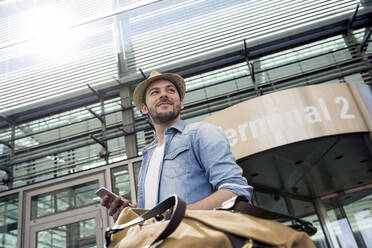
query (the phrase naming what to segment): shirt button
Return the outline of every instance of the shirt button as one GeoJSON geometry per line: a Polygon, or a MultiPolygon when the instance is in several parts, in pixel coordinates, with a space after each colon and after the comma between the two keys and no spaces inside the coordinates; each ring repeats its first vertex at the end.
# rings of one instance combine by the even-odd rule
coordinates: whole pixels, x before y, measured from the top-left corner
{"type": "Polygon", "coordinates": [[[140,196],[139,199],[142,199],[144,197],[140,196]]]}

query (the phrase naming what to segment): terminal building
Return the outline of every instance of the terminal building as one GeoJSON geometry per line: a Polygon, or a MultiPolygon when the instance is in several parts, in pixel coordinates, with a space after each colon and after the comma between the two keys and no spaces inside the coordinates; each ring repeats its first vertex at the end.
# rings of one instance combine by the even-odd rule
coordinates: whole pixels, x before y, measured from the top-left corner
{"type": "Polygon", "coordinates": [[[214,123],[225,132],[237,161],[249,183],[254,187],[253,202],[260,207],[309,220],[319,229],[312,239],[318,247],[372,247],[372,47],[371,40],[372,18],[372,0],[277,0],[267,1],[245,0],[103,0],[27,1],[1,0],[0,8],[0,247],[8,248],[35,247],[103,247],[105,228],[114,224],[94,193],[100,186],[104,186],[136,203],[137,180],[143,147],[154,139],[154,132],[146,117],[133,105],[132,96],[135,86],[153,71],[178,73],[185,78],[187,91],[181,116],[188,123],[203,121],[214,123]]]}

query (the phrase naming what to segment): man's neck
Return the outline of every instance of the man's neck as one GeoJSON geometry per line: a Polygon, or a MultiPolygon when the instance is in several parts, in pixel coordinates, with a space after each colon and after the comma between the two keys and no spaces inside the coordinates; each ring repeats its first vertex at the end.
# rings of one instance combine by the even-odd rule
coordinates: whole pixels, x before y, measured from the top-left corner
{"type": "Polygon", "coordinates": [[[158,146],[163,145],[165,141],[165,134],[166,130],[172,126],[173,126],[173,124],[180,120],[180,117],[179,117],[174,120],[170,122],[158,124],[155,124],[154,126],[156,133],[156,134],[158,141],[158,146]]]}

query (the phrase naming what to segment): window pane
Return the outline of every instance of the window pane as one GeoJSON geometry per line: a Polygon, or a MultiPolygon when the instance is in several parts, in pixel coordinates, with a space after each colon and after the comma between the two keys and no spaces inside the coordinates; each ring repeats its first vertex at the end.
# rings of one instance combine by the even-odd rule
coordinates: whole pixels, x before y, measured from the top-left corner
{"type": "Polygon", "coordinates": [[[372,210],[371,206],[372,196],[372,190],[371,188],[347,194],[340,195],[336,197],[325,200],[325,205],[327,209],[327,214],[333,230],[335,234],[340,247],[372,247],[372,210]]]}
{"type": "Polygon", "coordinates": [[[357,243],[352,234],[352,232],[348,223],[347,218],[341,216],[337,208],[336,209],[332,209],[328,211],[327,210],[327,214],[331,223],[331,226],[335,234],[340,247],[358,247],[357,243]]]}
{"type": "Polygon", "coordinates": [[[132,201],[130,191],[130,181],[129,176],[128,165],[125,165],[111,169],[111,173],[113,189],[113,192],[128,199],[130,202],[132,201]]]}
{"type": "Polygon", "coordinates": [[[13,195],[7,196],[0,199],[0,247],[9,248],[17,247],[17,237],[18,231],[17,233],[18,207],[18,193],[13,195]]]}
{"type": "Polygon", "coordinates": [[[310,237],[318,248],[328,248],[325,238],[319,219],[315,211],[314,205],[311,202],[294,199],[291,199],[291,203],[292,203],[295,216],[307,221],[312,222],[313,226],[317,228],[317,233],[314,235],[310,237]]]}
{"type": "Polygon", "coordinates": [[[372,247],[372,193],[354,202],[352,202],[344,206],[345,212],[348,219],[351,225],[351,228],[356,238],[360,243],[365,245],[365,247],[372,247]]]}
{"type": "Polygon", "coordinates": [[[37,248],[58,248],[62,247],[71,248],[75,247],[86,248],[96,248],[96,233],[95,229],[96,227],[95,218],[53,228],[41,231],[37,233],[37,248]]]}
{"type": "Polygon", "coordinates": [[[38,195],[31,198],[32,206],[31,205],[32,219],[63,212],[74,209],[79,208],[93,204],[99,203],[99,197],[95,196],[95,192],[99,187],[98,180],[86,183],[77,185],[59,190],[38,195]]]}
{"type": "Polygon", "coordinates": [[[141,162],[143,161],[139,161],[134,163],[133,162],[134,175],[135,179],[134,177],[135,180],[136,192],[138,192],[138,179],[139,173],[141,166],[141,162]]]}

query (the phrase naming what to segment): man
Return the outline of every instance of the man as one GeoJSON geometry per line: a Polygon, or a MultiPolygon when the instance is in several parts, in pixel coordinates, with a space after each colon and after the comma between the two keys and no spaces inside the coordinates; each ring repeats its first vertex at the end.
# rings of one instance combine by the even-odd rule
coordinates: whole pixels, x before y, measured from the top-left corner
{"type": "MultiPolygon", "coordinates": [[[[156,132],[156,139],[144,148],[143,159],[139,175],[138,186],[138,207],[150,209],[154,206],[171,195],[176,194],[188,204],[186,209],[212,209],[218,207],[225,201],[237,195],[244,195],[250,199],[252,192],[252,187],[248,185],[246,180],[242,175],[242,170],[236,163],[234,157],[230,151],[230,147],[227,139],[221,130],[212,124],[201,123],[186,124],[180,117],[180,111],[184,108],[183,101],[186,90],[184,79],[176,74],[167,73],[163,74],[153,70],[150,76],[136,87],[133,98],[136,105],[152,122],[156,132]]],[[[110,204],[106,195],[101,201],[102,205],[108,208],[108,213],[116,220],[123,208],[129,206],[128,200],[118,197],[110,204]]],[[[137,203],[132,206],[137,207],[137,203]]]]}

